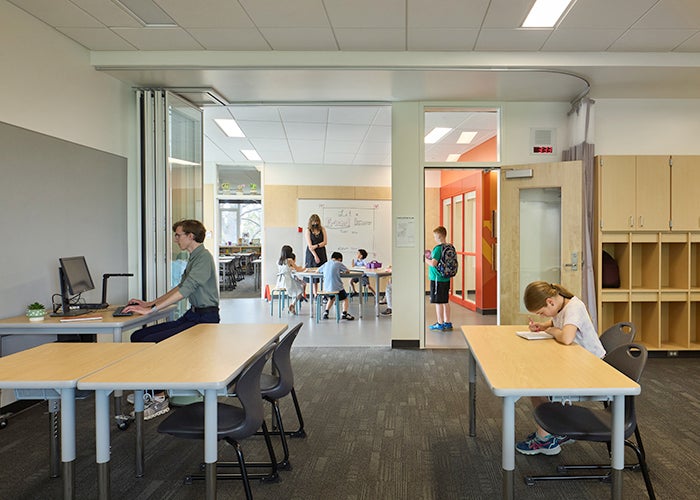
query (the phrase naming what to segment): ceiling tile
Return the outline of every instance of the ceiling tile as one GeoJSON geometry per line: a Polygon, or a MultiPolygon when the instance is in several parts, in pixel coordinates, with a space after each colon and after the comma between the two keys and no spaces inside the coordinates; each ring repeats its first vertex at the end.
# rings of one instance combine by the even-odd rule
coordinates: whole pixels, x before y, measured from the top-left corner
{"type": "Polygon", "coordinates": [[[339,50],[336,41],[330,28],[261,28],[260,31],[273,50],[284,51],[330,51],[339,50]]]}
{"type": "Polygon", "coordinates": [[[197,43],[185,30],[175,27],[146,27],[142,28],[113,28],[112,30],[140,50],[170,50],[174,51],[179,50],[201,50],[202,46],[197,43]]]}
{"type": "Polygon", "coordinates": [[[280,122],[280,114],[276,106],[228,106],[225,110],[229,110],[234,119],[244,121],[255,121],[280,122]]]}
{"type": "Polygon", "coordinates": [[[250,138],[250,141],[254,147],[258,152],[264,151],[285,152],[289,152],[289,145],[286,139],[254,138],[250,138]]]}
{"type": "Polygon", "coordinates": [[[37,18],[54,27],[103,27],[102,23],[68,0],[7,0],[11,3],[24,10],[37,18]]]}
{"type": "Polygon", "coordinates": [[[316,27],[328,27],[329,23],[322,0],[296,0],[290,1],[268,0],[239,0],[240,3],[255,24],[260,27],[293,28],[316,27]]]}
{"type": "Polygon", "coordinates": [[[491,0],[488,11],[483,21],[482,28],[519,28],[525,19],[534,1],[535,0],[491,0]]]}
{"type": "Polygon", "coordinates": [[[290,140],[290,148],[292,152],[293,159],[295,163],[306,163],[317,164],[323,162],[323,151],[324,141],[305,140],[290,140]]]}
{"type": "Polygon", "coordinates": [[[377,165],[375,166],[391,165],[391,157],[386,155],[363,155],[357,154],[353,163],[355,165],[377,165]]]}
{"type": "Polygon", "coordinates": [[[659,0],[586,0],[576,2],[565,17],[561,20],[559,28],[592,28],[599,29],[614,28],[627,29],[644,15],[651,6],[659,0]]]}
{"type": "Polygon", "coordinates": [[[198,41],[201,46],[208,50],[255,51],[267,51],[272,49],[256,28],[238,28],[234,29],[214,28],[188,28],[187,30],[192,37],[198,41]]]}
{"type": "Polygon", "coordinates": [[[327,141],[325,146],[325,150],[326,154],[330,153],[334,153],[355,154],[358,150],[360,146],[361,142],[359,141],[347,141],[337,140],[335,141],[327,141]]]}
{"type": "Polygon", "coordinates": [[[332,106],[328,108],[328,123],[347,124],[368,124],[372,122],[380,109],[375,106],[359,106],[332,106]]]}
{"type": "Polygon", "coordinates": [[[73,28],[68,27],[64,28],[57,28],[58,30],[85,47],[90,50],[98,51],[119,50],[137,50],[137,48],[106,27],[100,28],[73,28]]]}
{"type": "Polygon", "coordinates": [[[695,30],[645,29],[632,29],[624,33],[609,49],[615,51],[654,52],[663,52],[672,50],[690,38],[696,33],[695,30]]]}
{"type": "Polygon", "coordinates": [[[351,141],[362,141],[367,134],[368,130],[368,125],[330,124],[327,127],[327,140],[336,141],[348,140],[351,141]]]}
{"type": "Polygon", "coordinates": [[[70,0],[76,5],[108,27],[140,27],[143,25],[140,22],[121,8],[111,0],[70,0]]]}
{"type": "Polygon", "coordinates": [[[238,125],[247,137],[254,138],[266,138],[285,139],[286,136],[284,128],[281,122],[237,120],[238,125]]]}
{"type": "Polygon", "coordinates": [[[324,5],[331,23],[336,28],[399,28],[404,29],[406,25],[405,0],[351,0],[324,0],[324,5]]]}
{"type": "Polygon", "coordinates": [[[326,124],[291,122],[285,122],[285,130],[290,141],[303,139],[323,141],[326,136],[326,124]]]}
{"type": "Polygon", "coordinates": [[[461,29],[447,28],[443,29],[435,28],[412,28],[408,30],[407,45],[407,50],[424,51],[472,51],[474,47],[479,31],[478,29],[461,29]]]}
{"type": "Polygon", "coordinates": [[[538,51],[542,46],[550,34],[552,30],[546,29],[542,30],[526,29],[513,30],[499,29],[482,29],[476,43],[475,50],[492,51],[538,51]]]}
{"type": "Polygon", "coordinates": [[[408,0],[407,25],[410,28],[480,28],[484,19],[490,0],[408,0]]]}
{"type": "Polygon", "coordinates": [[[298,106],[280,106],[278,109],[278,114],[284,122],[299,122],[320,123],[324,124],[328,122],[329,111],[327,106],[318,106],[310,105],[308,106],[300,105],[298,106]]]}
{"type": "Polygon", "coordinates": [[[324,163],[328,164],[343,165],[352,165],[355,158],[355,153],[340,153],[326,152],[324,156],[324,163]]]}
{"type": "Polygon", "coordinates": [[[187,28],[251,28],[255,26],[239,3],[231,0],[206,0],[205,2],[188,0],[156,0],[157,4],[174,20],[181,26],[187,28]]]}
{"type": "Polygon", "coordinates": [[[400,51],[405,50],[406,46],[405,35],[405,29],[401,28],[336,28],[334,31],[340,50],[353,51],[400,51]]]}
{"type": "Polygon", "coordinates": [[[649,10],[634,26],[634,28],[655,29],[692,29],[696,30],[700,29],[700,3],[696,0],[660,0],[652,6],[649,10]]]}
{"type": "Polygon", "coordinates": [[[676,52],[700,52],[700,33],[694,35],[682,43],[673,50],[676,52]]]}
{"type": "Polygon", "coordinates": [[[290,151],[266,151],[261,156],[266,163],[293,163],[294,159],[290,151]]]}
{"type": "Polygon", "coordinates": [[[618,28],[614,29],[567,29],[559,28],[552,33],[543,46],[541,50],[554,51],[605,51],[621,36],[624,30],[618,28]]]}
{"type": "Polygon", "coordinates": [[[384,142],[391,143],[391,126],[383,126],[373,125],[369,127],[367,135],[364,141],[371,142],[384,142]]]}

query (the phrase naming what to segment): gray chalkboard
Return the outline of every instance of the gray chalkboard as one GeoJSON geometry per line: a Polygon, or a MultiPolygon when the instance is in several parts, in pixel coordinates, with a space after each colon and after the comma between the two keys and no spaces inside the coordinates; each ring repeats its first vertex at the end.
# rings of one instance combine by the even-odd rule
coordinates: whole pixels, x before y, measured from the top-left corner
{"type": "MultiPolygon", "coordinates": [[[[122,157],[0,122],[0,232],[3,236],[0,288],[0,318],[22,314],[29,303],[39,301],[49,306],[55,293],[60,293],[58,274],[59,257],[85,255],[96,289],[83,295],[87,302],[100,302],[102,274],[128,272],[127,251],[127,160],[122,157]]],[[[128,278],[112,278],[109,283],[109,303],[123,303],[127,298],[128,278]]]]}

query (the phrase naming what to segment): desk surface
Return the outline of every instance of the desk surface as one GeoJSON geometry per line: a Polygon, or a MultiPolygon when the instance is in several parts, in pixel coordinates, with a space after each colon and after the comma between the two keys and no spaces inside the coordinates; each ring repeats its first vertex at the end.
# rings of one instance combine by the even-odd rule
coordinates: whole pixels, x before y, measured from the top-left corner
{"type": "Polygon", "coordinates": [[[73,331],[78,330],[87,330],[120,328],[125,329],[137,326],[163,318],[169,315],[175,310],[175,305],[144,315],[135,314],[131,316],[117,317],[111,316],[116,306],[100,310],[91,310],[82,316],[74,317],[78,319],[84,317],[88,318],[95,317],[101,318],[96,320],[85,320],[61,322],[62,317],[55,317],[47,315],[43,321],[31,321],[24,315],[0,319],[0,333],[4,333],[8,330],[34,330],[26,333],[36,333],[41,330],[53,330],[60,329],[73,331]]]}
{"type": "Polygon", "coordinates": [[[54,388],[75,387],[78,379],[138,352],[146,350],[155,344],[149,343],[49,343],[0,358],[0,388],[26,389],[30,388],[43,389],[49,387],[54,388]]]}
{"type": "Polygon", "coordinates": [[[601,396],[614,394],[623,395],[635,395],[641,392],[640,386],[605,362],[580,346],[575,344],[566,346],[557,342],[553,339],[541,340],[528,340],[518,337],[514,332],[527,330],[527,326],[495,325],[482,326],[464,325],[462,330],[471,351],[493,393],[499,396],[565,396],[576,395],[601,396]]]}
{"type": "Polygon", "coordinates": [[[287,329],[288,324],[199,324],[157,344],[157,357],[147,352],[140,352],[79,380],[78,389],[103,390],[117,388],[137,390],[157,387],[163,389],[222,389],[236,377],[249,360],[273,342],[287,329]]]}

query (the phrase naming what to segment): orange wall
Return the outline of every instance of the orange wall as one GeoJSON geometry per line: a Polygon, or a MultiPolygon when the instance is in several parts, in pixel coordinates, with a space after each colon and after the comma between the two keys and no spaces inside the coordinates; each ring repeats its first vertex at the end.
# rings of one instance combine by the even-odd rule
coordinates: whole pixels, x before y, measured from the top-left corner
{"type": "Polygon", "coordinates": [[[497,138],[495,136],[469,151],[461,155],[458,162],[494,162],[498,161],[497,156],[497,138]]]}

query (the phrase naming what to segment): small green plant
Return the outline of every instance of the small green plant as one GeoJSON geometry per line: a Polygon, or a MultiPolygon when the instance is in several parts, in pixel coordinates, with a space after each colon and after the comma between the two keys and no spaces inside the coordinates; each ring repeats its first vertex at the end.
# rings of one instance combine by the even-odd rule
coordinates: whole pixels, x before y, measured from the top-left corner
{"type": "Polygon", "coordinates": [[[251,184],[249,186],[251,191],[257,191],[257,184],[253,183],[249,183],[251,184]]]}
{"type": "Polygon", "coordinates": [[[42,304],[38,302],[34,302],[27,307],[28,310],[44,310],[45,308],[46,307],[42,304]]]}

